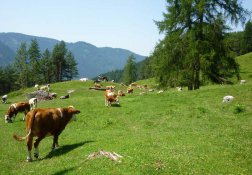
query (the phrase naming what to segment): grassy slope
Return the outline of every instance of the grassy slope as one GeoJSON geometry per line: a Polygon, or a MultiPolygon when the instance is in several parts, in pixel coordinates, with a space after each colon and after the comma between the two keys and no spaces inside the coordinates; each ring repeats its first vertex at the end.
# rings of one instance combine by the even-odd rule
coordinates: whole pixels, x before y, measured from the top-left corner
{"type": "MultiPolygon", "coordinates": [[[[139,95],[140,90],[136,90],[135,93],[121,98],[121,107],[112,107],[108,108],[104,106],[103,92],[87,89],[92,85],[92,81],[85,83],[76,81],[53,84],[51,89],[59,95],[65,95],[67,88],[76,90],[69,99],[63,100],[58,99],[50,101],[39,102],[39,107],[64,107],[73,105],[82,112],[77,117],[79,121],[70,123],[59,137],[60,148],[51,154],[50,149],[52,142],[52,137],[45,138],[40,144],[40,155],[42,160],[26,163],[26,142],[16,142],[12,137],[13,132],[24,136],[24,124],[21,120],[22,114],[18,115],[15,122],[11,124],[5,124],[3,118],[0,122],[0,151],[0,174],[92,174],[252,174],[252,92],[251,77],[245,72],[241,77],[248,80],[248,84],[240,85],[218,86],[218,85],[202,87],[200,90],[191,92],[186,91],[178,92],[172,89],[161,94],[155,92],[139,95]],[[85,160],[89,154],[101,149],[118,153],[124,156],[121,163],[116,163],[104,158],[100,158],[93,160],[85,160]],[[222,98],[226,95],[235,95],[235,100],[228,104],[222,104],[222,98]],[[246,110],[239,113],[238,109],[244,109],[246,110]]],[[[33,89],[27,89],[9,94],[9,103],[25,100],[25,93],[33,91],[33,89]]],[[[252,65],[251,56],[246,55],[238,58],[242,71],[247,72],[252,65]],[[244,64],[243,59],[248,59],[244,64]]],[[[4,115],[9,105],[0,104],[0,115],[4,115]]]]}

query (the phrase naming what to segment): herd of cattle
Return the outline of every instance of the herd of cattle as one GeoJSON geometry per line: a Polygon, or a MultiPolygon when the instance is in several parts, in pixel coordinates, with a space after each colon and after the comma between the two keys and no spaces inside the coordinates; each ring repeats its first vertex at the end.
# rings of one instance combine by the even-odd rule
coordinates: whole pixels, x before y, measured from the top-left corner
{"type": "MultiPolygon", "coordinates": [[[[10,105],[5,115],[5,122],[9,123],[13,122],[16,116],[20,112],[24,112],[24,119],[26,123],[26,131],[27,135],[25,137],[21,137],[14,134],[13,136],[17,141],[27,140],[28,153],[27,158],[28,162],[32,161],[31,154],[32,147],[34,144],[34,157],[37,158],[39,157],[39,153],[38,146],[42,139],[49,135],[53,136],[53,143],[52,148],[54,149],[58,147],[58,138],[61,133],[69,122],[72,120],[76,120],[75,114],[80,113],[80,110],[76,110],[72,105],[66,108],[37,108],[38,98],[30,98],[28,102],[21,102],[15,103],[10,105]],[[33,145],[33,137],[37,137],[37,138],[33,145]]],[[[105,102],[105,106],[109,107],[113,103],[119,105],[119,96],[125,96],[125,93],[121,90],[115,91],[115,86],[107,86],[104,88],[105,94],[104,92],[105,102]]],[[[132,94],[134,90],[133,87],[138,88],[142,88],[147,89],[152,93],[153,89],[148,89],[147,85],[140,86],[133,82],[127,89],[127,94],[132,94]]],[[[36,85],[37,91],[45,90],[50,91],[50,84],[40,87],[36,85]]],[[[230,95],[223,97],[223,102],[228,102],[233,101],[234,97],[230,95]]],[[[94,81],[95,88],[102,88],[98,81],[94,81]]],[[[64,99],[69,98],[69,94],[74,91],[69,91],[66,96],[61,96],[60,99],[64,99]]],[[[7,94],[2,97],[2,103],[7,103],[7,94]]],[[[177,91],[182,91],[182,87],[176,87],[177,91]]],[[[246,81],[242,79],[241,84],[245,83],[246,81]]],[[[156,93],[162,93],[163,91],[162,89],[156,93]]],[[[120,85],[125,86],[124,83],[120,85]]],[[[103,81],[107,81],[104,78],[103,81]]],[[[147,91],[139,93],[145,93],[147,91]]]]}

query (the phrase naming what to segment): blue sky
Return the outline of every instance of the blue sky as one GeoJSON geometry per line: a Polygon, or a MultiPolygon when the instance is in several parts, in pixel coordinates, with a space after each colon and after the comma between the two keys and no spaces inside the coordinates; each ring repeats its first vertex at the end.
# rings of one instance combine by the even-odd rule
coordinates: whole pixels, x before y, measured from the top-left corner
{"type": "MultiPolygon", "coordinates": [[[[35,0],[1,0],[0,13],[0,32],[16,32],[25,34],[52,38],[69,42],[85,41],[98,47],[105,47],[122,48],[130,50],[141,55],[148,56],[153,50],[158,40],[162,38],[153,20],[159,21],[163,19],[162,12],[165,12],[166,0],[35,0]]],[[[252,0],[243,0],[244,5],[247,9],[252,10],[252,0]]],[[[239,25],[237,30],[243,30],[243,28],[239,25]]]]}

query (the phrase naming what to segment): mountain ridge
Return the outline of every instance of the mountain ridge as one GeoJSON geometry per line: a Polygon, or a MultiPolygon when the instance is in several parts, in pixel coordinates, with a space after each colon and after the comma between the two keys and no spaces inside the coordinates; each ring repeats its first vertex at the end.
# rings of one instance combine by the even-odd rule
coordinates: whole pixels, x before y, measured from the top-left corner
{"type": "MultiPolygon", "coordinates": [[[[119,69],[123,69],[127,59],[131,54],[135,57],[137,62],[144,60],[145,56],[140,55],[128,50],[120,48],[104,47],[97,47],[91,44],[84,41],[78,41],[76,42],[65,42],[68,50],[72,52],[78,64],[77,66],[79,73],[79,77],[85,77],[92,78],[96,76],[110,71],[119,69]]],[[[12,60],[9,55],[8,60],[6,54],[3,54],[3,50],[5,50],[8,46],[9,51],[15,53],[20,46],[22,42],[26,43],[28,49],[32,39],[36,39],[39,45],[41,53],[43,53],[46,48],[51,52],[56,44],[60,42],[60,40],[44,37],[30,35],[18,33],[10,32],[5,33],[0,33],[0,65],[6,65],[6,58],[9,62],[8,63],[13,62],[14,58],[13,56],[12,60]],[[1,49],[1,45],[6,47],[5,49],[1,49]],[[3,55],[1,58],[1,54],[3,55]]]]}

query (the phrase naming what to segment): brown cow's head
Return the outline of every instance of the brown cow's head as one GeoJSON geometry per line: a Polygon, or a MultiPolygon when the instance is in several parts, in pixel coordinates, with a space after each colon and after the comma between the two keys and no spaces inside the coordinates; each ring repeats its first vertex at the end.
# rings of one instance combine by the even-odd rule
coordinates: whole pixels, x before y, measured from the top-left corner
{"type": "Polygon", "coordinates": [[[5,116],[5,123],[11,123],[12,121],[12,119],[10,119],[14,116],[13,115],[15,116],[15,108],[12,104],[8,109],[8,110],[5,116]]]}
{"type": "Polygon", "coordinates": [[[72,119],[70,120],[76,121],[77,119],[75,115],[75,114],[79,114],[81,112],[79,110],[75,110],[73,106],[69,106],[68,109],[68,113],[71,114],[72,114],[72,119]]]}

